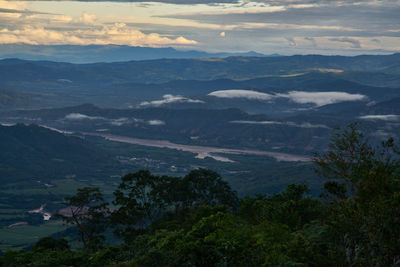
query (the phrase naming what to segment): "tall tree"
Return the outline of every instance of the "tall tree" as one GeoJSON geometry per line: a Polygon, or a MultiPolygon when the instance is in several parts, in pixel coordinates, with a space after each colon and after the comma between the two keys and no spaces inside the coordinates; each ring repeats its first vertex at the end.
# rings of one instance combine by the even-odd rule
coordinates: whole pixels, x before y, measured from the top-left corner
{"type": "Polygon", "coordinates": [[[400,173],[399,150],[391,137],[377,146],[371,145],[361,132],[357,130],[356,125],[351,125],[342,131],[338,131],[334,134],[328,152],[317,154],[314,161],[318,168],[318,172],[331,180],[325,184],[325,196],[331,201],[327,220],[341,249],[341,257],[346,260],[346,264],[370,266],[396,266],[400,265],[400,173]]]}
{"type": "Polygon", "coordinates": [[[104,238],[103,232],[105,231],[108,221],[107,217],[110,213],[102,194],[98,188],[85,187],[77,189],[76,195],[66,198],[63,204],[67,206],[65,214],[58,214],[67,224],[74,225],[78,228],[79,238],[83,245],[84,249],[92,251],[97,249],[101,245],[104,238]]]}
{"type": "Polygon", "coordinates": [[[150,173],[149,171],[142,170],[135,173],[127,174],[121,178],[121,182],[118,188],[114,193],[115,198],[113,202],[118,208],[112,213],[112,221],[116,228],[115,234],[122,237],[127,241],[132,240],[136,234],[142,232],[146,227],[152,223],[159,217],[166,205],[165,200],[160,196],[158,188],[162,187],[163,179],[150,173]]]}

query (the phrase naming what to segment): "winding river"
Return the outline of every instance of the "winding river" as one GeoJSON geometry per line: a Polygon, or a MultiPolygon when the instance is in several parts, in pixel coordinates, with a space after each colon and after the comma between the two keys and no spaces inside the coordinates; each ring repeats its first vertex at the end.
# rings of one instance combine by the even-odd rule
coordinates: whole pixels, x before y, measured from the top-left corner
{"type": "Polygon", "coordinates": [[[226,157],[215,154],[225,154],[248,155],[255,155],[266,156],[274,158],[278,161],[297,162],[304,162],[311,161],[311,158],[303,155],[290,154],[286,153],[266,151],[259,150],[245,149],[238,149],[224,148],[204,146],[186,145],[173,143],[169,141],[165,140],[157,140],[136,138],[104,133],[95,133],[83,132],[84,135],[99,136],[104,138],[107,140],[138,145],[153,147],[175,149],[177,150],[190,152],[196,154],[196,158],[203,159],[209,157],[219,161],[226,162],[233,162],[232,160],[226,157]]]}

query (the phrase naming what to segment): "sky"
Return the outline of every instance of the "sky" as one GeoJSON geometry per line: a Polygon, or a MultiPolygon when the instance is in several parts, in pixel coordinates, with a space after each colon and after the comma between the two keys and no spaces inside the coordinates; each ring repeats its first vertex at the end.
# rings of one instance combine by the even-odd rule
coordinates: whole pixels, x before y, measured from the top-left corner
{"type": "Polygon", "coordinates": [[[367,54],[388,54],[400,51],[400,0],[255,0],[160,0],[156,2],[144,2],[140,0],[124,1],[13,1],[0,0],[0,44],[25,43],[35,45],[58,45],[71,44],[75,45],[106,44],[157,47],[172,47],[180,49],[201,50],[211,52],[239,52],[254,51],[266,54],[278,53],[283,55],[302,54],[350,55],[367,54]]]}

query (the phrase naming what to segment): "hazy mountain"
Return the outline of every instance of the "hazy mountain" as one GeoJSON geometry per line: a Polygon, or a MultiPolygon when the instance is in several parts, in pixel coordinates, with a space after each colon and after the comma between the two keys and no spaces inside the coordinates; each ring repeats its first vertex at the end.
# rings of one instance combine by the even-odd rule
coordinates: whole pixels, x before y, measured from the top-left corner
{"type": "MultiPolygon", "coordinates": [[[[398,79],[400,59],[400,54],[382,56],[376,55],[351,57],[337,56],[322,56],[318,55],[278,57],[235,57],[208,59],[166,59],[120,62],[116,63],[74,64],[45,61],[30,61],[14,59],[0,60],[0,77],[3,83],[10,80],[27,81],[45,81],[54,82],[59,81],[108,83],[123,82],[146,83],[161,83],[176,80],[199,80],[232,79],[236,80],[251,79],[262,77],[275,77],[288,78],[302,75],[315,71],[340,75],[341,73],[349,71],[361,71],[381,73],[394,76],[394,80],[398,79]]],[[[358,74],[357,79],[361,79],[358,74]]]]}
{"type": "MultiPolygon", "coordinates": [[[[120,61],[137,60],[148,60],[168,58],[174,58],[178,59],[187,58],[210,58],[236,56],[244,56],[261,57],[265,55],[252,51],[248,52],[230,53],[225,52],[217,53],[208,53],[203,51],[189,50],[178,50],[170,47],[164,48],[139,47],[112,45],[90,45],[86,46],[74,45],[39,45],[17,44],[2,44],[0,47],[0,58],[18,58],[28,60],[39,60],[58,61],[74,63],[116,62],[120,61]]],[[[279,56],[277,55],[269,55],[272,56],[279,56]]]]}

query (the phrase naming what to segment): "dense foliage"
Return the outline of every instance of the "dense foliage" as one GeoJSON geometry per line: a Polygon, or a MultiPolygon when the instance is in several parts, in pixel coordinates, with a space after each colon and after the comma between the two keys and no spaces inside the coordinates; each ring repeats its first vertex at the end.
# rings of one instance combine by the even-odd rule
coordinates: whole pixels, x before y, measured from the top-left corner
{"type": "MultiPolygon", "coordinates": [[[[400,266],[400,162],[398,158],[399,151],[391,138],[374,148],[353,125],[341,132],[334,133],[329,151],[315,155],[314,161],[318,172],[329,179],[325,185],[323,195],[318,199],[307,195],[308,189],[305,184],[289,185],[281,194],[248,196],[239,200],[235,194],[216,172],[201,169],[193,171],[181,178],[154,175],[146,170],[124,176],[114,195],[114,206],[110,212],[103,212],[104,217],[109,219],[117,234],[124,238],[124,242],[113,246],[96,247],[91,250],[71,250],[65,241],[48,238],[37,243],[31,251],[12,251],[5,253],[1,260],[4,266],[400,266]]],[[[100,197],[98,189],[82,189],[69,201],[80,199],[92,203],[90,196],[100,197]]],[[[88,213],[82,219],[90,220],[96,218],[88,213]]],[[[96,233],[101,236],[101,230],[96,233]]]]}
{"type": "Polygon", "coordinates": [[[51,178],[77,173],[86,177],[102,177],[96,172],[99,168],[105,170],[108,166],[114,164],[110,155],[106,152],[91,145],[80,138],[71,136],[67,136],[34,124],[27,126],[22,124],[18,124],[12,127],[0,126],[0,181],[2,185],[25,181],[38,177],[43,181],[47,181],[51,178]]]}

